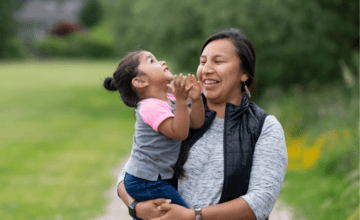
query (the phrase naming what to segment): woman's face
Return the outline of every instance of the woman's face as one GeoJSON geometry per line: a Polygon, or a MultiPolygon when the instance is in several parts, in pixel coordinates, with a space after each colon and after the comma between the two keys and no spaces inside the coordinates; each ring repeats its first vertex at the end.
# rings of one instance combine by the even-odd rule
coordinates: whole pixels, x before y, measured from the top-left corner
{"type": "Polygon", "coordinates": [[[241,101],[241,82],[246,81],[249,77],[241,72],[240,65],[241,61],[237,54],[233,45],[229,40],[223,39],[215,40],[209,43],[204,49],[200,57],[200,63],[197,70],[197,75],[203,92],[207,100],[215,104],[222,104],[228,102],[235,104],[239,104],[239,98],[241,101]]]}

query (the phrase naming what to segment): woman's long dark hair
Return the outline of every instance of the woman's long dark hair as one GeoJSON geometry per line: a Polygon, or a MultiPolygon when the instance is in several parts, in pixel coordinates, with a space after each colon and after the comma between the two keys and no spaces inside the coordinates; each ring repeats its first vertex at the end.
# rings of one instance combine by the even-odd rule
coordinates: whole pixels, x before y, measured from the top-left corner
{"type": "MultiPolygon", "coordinates": [[[[201,55],[206,46],[211,42],[215,40],[226,39],[230,41],[233,45],[235,49],[237,54],[241,61],[240,68],[243,72],[249,76],[248,80],[245,83],[249,88],[253,82],[254,78],[255,70],[255,62],[256,56],[254,48],[251,42],[239,29],[231,28],[232,29],[224,30],[220,31],[213,35],[208,38],[203,45],[200,54],[201,55]]],[[[242,92],[245,92],[244,88],[241,84],[242,92]]]]}
{"type": "Polygon", "coordinates": [[[138,51],[129,53],[124,59],[122,59],[112,77],[108,77],[104,80],[103,84],[104,88],[110,91],[119,91],[122,100],[127,106],[132,107],[136,107],[138,102],[140,101],[139,97],[132,85],[132,79],[140,74],[138,67],[140,63],[139,58],[144,51],[140,50],[138,51]]]}

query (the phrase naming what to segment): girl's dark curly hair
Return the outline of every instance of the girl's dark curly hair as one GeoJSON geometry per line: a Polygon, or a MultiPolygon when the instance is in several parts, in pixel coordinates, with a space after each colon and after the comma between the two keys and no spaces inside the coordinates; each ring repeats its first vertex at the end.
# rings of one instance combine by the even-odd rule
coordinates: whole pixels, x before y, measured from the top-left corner
{"type": "Polygon", "coordinates": [[[122,59],[112,77],[108,77],[104,80],[103,84],[104,88],[110,91],[119,91],[122,100],[127,106],[131,107],[135,107],[140,100],[138,95],[136,91],[132,85],[132,79],[139,75],[140,71],[138,67],[140,63],[139,58],[144,51],[140,50],[138,51],[129,53],[124,59],[122,59]]]}

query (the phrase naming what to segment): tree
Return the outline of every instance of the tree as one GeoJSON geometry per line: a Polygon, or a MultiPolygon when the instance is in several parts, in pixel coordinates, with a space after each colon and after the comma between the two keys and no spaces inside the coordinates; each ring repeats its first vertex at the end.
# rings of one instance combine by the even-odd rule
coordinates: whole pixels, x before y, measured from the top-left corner
{"type": "Polygon", "coordinates": [[[195,73],[198,65],[201,46],[207,37],[220,29],[235,28],[242,29],[252,42],[257,53],[256,70],[255,76],[259,87],[276,86],[289,89],[293,84],[301,84],[305,85],[312,81],[323,83],[333,83],[343,81],[339,62],[343,61],[348,65],[359,49],[359,20],[358,16],[359,4],[356,0],[306,0],[302,1],[294,0],[274,0],[270,1],[258,0],[245,0],[239,1],[233,0],[211,1],[199,0],[195,1],[189,0],[178,1],[166,0],[159,1],[137,0],[124,0],[119,2],[115,9],[118,13],[114,19],[119,41],[119,49],[123,54],[136,49],[140,45],[142,49],[149,50],[157,56],[162,56],[177,63],[181,71],[195,73]]]}
{"type": "Polygon", "coordinates": [[[86,27],[90,28],[94,26],[100,22],[103,17],[103,12],[101,4],[97,1],[99,0],[89,0],[86,5],[85,5],[81,11],[80,16],[80,20],[82,24],[86,27]]]}
{"type": "Polygon", "coordinates": [[[15,36],[16,32],[16,23],[13,17],[13,13],[18,6],[19,6],[19,2],[17,1],[0,0],[0,59],[9,58],[16,58],[24,56],[23,51],[24,49],[20,42],[16,40],[15,36]]]}

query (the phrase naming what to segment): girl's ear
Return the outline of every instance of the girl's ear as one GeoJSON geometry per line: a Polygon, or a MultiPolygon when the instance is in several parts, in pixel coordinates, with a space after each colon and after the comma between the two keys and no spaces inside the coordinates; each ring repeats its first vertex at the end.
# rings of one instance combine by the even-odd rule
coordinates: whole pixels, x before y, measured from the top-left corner
{"type": "Polygon", "coordinates": [[[137,89],[142,89],[149,85],[149,83],[147,79],[147,77],[143,76],[138,76],[132,79],[132,85],[137,89]]]}

